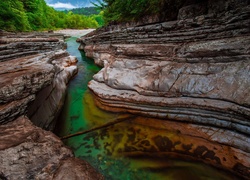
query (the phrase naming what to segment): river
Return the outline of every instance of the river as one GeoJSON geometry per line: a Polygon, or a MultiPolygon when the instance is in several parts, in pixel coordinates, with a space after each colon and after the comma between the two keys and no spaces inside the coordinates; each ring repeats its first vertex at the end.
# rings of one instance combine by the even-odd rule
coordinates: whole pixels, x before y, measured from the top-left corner
{"type": "Polygon", "coordinates": [[[92,79],[92,76],[100,70],[91,59],[85,57],[84,52],[77,51],[79,45],[76,41],[77,37],[72,37],[66,40],[68,45],[67,50],[72,56],[77,56],[79,72],[69,83],[66,97],[66,101],[61,114],[59,118],[60,122],[57,126],[57,133],[60,137],[101,126],[106,123],[111,122],[120,117],[128,116],[125,121],[96,130],[64,140],[65,144],[71,147],[77,157],[81,158],[87,161],[95,168],[104,175],[107,180],[158,180],[166,179],[169,180],[183,180],[188,179],[192,180],[205,179],[236,179],[227,173],[198,162],[191,162],[173,159],[158,155],[150,149],[147,153],[140,152],[141,155],[130,153],[129,155],[123,152],[132,152],[133,144],[130,142],[132,138],[134,142],[143,139],[145,147],[150,139],[150,134],[160,133],[164,133],[170,137],[175,136],[169,132],[161,132],[156,129],[138,123],[134,123],[133,116],[129,115],[106,112],[95,106],[93,97],[87,86],[88,82],[92,79]]]}

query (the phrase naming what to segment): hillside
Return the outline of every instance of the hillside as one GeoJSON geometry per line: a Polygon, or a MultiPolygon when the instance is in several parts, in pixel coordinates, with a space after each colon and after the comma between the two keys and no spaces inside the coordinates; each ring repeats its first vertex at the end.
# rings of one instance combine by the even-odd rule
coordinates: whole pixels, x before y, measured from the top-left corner
{"type": "Polygon", "coordinates": [[[0,11],[1,15],[0,20],[0,29],[8,31],[36,31],[41,30],[71,28],[77,29],[90,28],[96,28],[102,26],[97,22],[100,22],[101,17],[97,16],[93,17],[89,17],[72,13],[72,12],[67,13],[59,12],[54,9],[46,4],[44,0],[36,0],[38,1],[28,0],[25,1],[21,0],[7,0],[0,2],[0,11]]]}
{"type": "Polygon", "coordinates": [[[68,13],[70,11],[71,11],[75,14],[85,15],[87,16],[92,15],[96,15],[100,13],[100,10],[96,10],[98,9],[95,7],[84,7],[80,8],[75,8],[70,10],[66,10],[63,12],[68,13]]]}

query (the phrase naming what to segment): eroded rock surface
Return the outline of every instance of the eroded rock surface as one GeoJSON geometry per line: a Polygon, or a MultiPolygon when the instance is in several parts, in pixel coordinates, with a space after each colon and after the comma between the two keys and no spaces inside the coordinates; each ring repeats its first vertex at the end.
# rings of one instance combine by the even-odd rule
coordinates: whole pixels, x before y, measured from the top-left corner
{"type": "Polygon", "coordinates": [[[31,33],[13,33],[2,31],[0,31],[0,62],[3,61],[16,58],[17,57],[21,57],[29,55],[58,50],[64,49],[66,45],[64,41],[64,37],[62,34],[46,33],[41,33],[37,32],[31,33]]]}
{"type": "MultiPolygon", "coordinates": [[[[124,111],[169,120],[192,124],[198,130],[205,130],[208,134],[204,148],[212,151],[219,160],[214,161],[204,156],[203,161],[219,167],[227,167],[245,178],[250,176],[249,159],[250,124],[249,120],[250,114],[250,35],[250,10],[249,1],[213,1],[208,0],[202,4],[190,4],[179,10],[178,20],[132,27],[112,26],[95,31],[82,38],[82,43],[79,48],[85,50],[87,56],[94,58],[95,62],[104,67],[89,84],[89,88],[95,93],[97,104],[104,109],[112,111],[124,111]],[[223,161],[223,157],[218,151],[214,151],[208,146],[215,143],[223,147],[223,153],[227,155],[226,159],[232,159],[229,161],[223,161]],[[233,159],[228,148],[235,148],[235,152],[239,152],[240,159],[233,159]]],[[[180,154],[188,154],[181,151],[180,154]]],[[[203,138],[201,134],[197,136],[203,138]]],[[[164,144],[164,140],[159,141],[164,144]]]]}
{"type": "Polygon", "coordinates": [[[53,127],[51,124],[59,110],[61,105],[63,104],[63,96],[66,89],[66,85],[71,77],[77,72],[76,61],[75,57],[71,57],[67,52],[62,50],[55,52],[51,52],[28,56],[14,59],[0,63],[1,74],[0,78],[1,82],[0,91],[0,105],[1,111],[0,122],[3,124],[13,120],[17,117],[27,112],[27,107],[36,97],[36,101],[29,108],[30,116],[34,123],[40,126],[51,130],[53,127]],[[36,122],[36,116],[37,118],[39,122],[36,122]],[[40,119],[41,116],[45,119],[40,119]],[[46,108],[43,110],[40,108],[46,108]],[[34,118],[32,117],[36,114],[34,118]]]}
{"type": "Polygon", "coordinates": [[[71,150],[64,146],[61,140],[52,133],[37,127],[32,124],[27,117],[22,116],[15,120],[5,125],[0,125],[0,174],[0,178],[13,179],[11,180],[30,179],[47,179],[45,180],[54,179],[89,179],[93,180],[100,179],[104,179],[101,175],[94,170],[90,165],[82,160],[74,158],[71,150]]]}

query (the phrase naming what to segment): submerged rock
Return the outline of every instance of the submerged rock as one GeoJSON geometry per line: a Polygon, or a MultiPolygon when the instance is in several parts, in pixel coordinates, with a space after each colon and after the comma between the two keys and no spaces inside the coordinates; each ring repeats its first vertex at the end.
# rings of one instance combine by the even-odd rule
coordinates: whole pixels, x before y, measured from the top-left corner
{"type": "MultiPolygon", "coordinates": [[[[250,139],[250,125],[249,121],[250,115],[250,63],[249,59],[250,31],[249,27],[250,19],[250,7],[248,1],[223,1],[217,2],[208,0],[207,3],[188,5],[179,10],[178,20],[132,27],[110,26],[91,33],[83,37],[80,48],[85,50],[87,56],[94,58],[95,63],[104,67],[89,84],[89,88],[94,92],[97,105],[104,109],[117,112],[123,111],[147,116],[173,122],[184,125],[188,124],[192,125],[192,132],[198,131],[202,131],[207,134],[204,139],[204,134],[196,134],[200,138],[206,140],[202,143],[196,142],[200,149],[191,149],[192,152],[186,153],[179,151],[179,155],[194,157],[198,158],[217,167],[225,167],[245,178],[250,176],[250,149],[249,145],[250,139]],[[212,147],[215,144],[224,148],[220,151],[214,151],[212,147]],[[212,154],[217,159],[211,159],[203,154],[212,154]],[[195,10],[199,8],[199,13],[195,10]],[[231,159],[229,161],[223,159],[231,159]]],[[[159,145],[167,142],[159,137],[156,140],[161,151],[171,154],[173,149],[159,145]]]]}

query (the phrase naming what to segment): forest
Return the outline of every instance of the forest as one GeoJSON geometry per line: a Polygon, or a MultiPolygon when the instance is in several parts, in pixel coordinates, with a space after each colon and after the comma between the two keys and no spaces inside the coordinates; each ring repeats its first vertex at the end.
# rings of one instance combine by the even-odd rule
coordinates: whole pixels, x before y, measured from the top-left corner
{"type": "Polygon", "coordinates": [[[0,2],[0,14],[1,12],[0,21],[0,29],[8,31],[34,31],[49,30],[69,28],[75,29],[90,28],[95,28],[103,26],[102,13],[89,16],[75,14],[71,11],[66,13],[57,11],[51,7],[47,6],[44,0],[5,0],[0,2]]]}
{"type": "Polygon", "coordinates": [[[177,10],[185,0],[97,0],[92,4],[95,6],[96,10],[92,8],[85,8],[75,9],[68,11],[57,11],[46,4],[44,0],[5,0],[0,2],[0,29],[11,31],[35,31],[61,29],[69,28],[73,29],[96,28],[116,22],[116,23],[141,20],[140,19],[147,16],[157,15],[163,19],[167,17],[176,16],[171,12],[177,12],[177,10]]]}
{"type": "MultiPolygon", "coordinates": [[[[136,21],[141,19],[144,17],[148,16],[157,15],[163,19],[164,19],[169,16],[176,16],[177,14],[177,10],[182,6],[185,1],[186,0],[97,0],[98,3],[93,3],[96,7],[104,11],[104,19],[106,24],[110,22],[121,22],[136,21]]],[[[200,0],[195,0],[198,1],[200,0]]]]}
{"type": "Polygon", "coordinates": [[[80,8],[76,8],[69,10],[65,10],[62,12],[69,13],[67,12],[71,11],[75,14],[88,15],[86,16],[93,15],[97,15],[102,11],[98,8],[94,7],[84,7],[80,8]]]}

